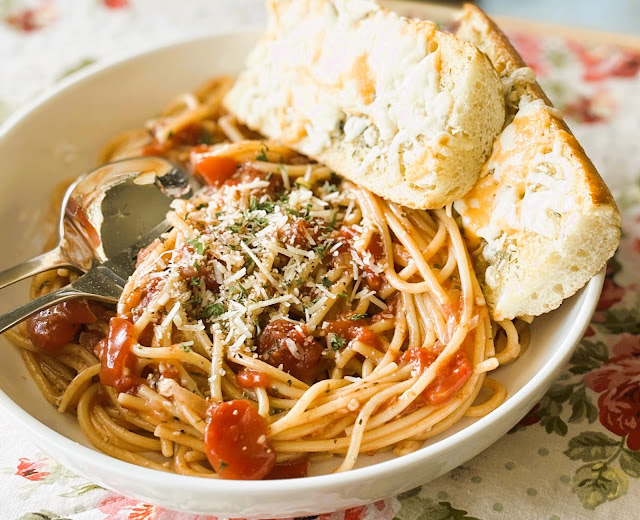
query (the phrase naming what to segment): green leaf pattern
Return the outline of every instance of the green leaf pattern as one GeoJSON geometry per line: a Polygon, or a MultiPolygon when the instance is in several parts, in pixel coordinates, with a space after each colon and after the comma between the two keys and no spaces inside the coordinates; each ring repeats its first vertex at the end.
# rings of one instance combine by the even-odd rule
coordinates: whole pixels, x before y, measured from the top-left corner
{"type": "Polygon", "coordinates": [[[576,472],[573,479],[573,490],[587,509],[594,509],[606,501],[612,501],[626,494],[628,490],[629,482],[627,475],[618,468],[612,466],[605,462],[594,462],[580,467],[576,472]]]}

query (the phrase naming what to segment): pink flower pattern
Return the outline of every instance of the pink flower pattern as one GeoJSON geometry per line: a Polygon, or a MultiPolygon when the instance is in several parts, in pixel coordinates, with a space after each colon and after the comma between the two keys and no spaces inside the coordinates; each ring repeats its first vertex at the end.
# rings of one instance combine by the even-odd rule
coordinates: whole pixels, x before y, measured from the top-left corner
{"type": "Polygon", "coordinates": [[[610,431],[620,436],[627,436],[627,446],[633,450],[640,450],[640,336],[628,334],[622,334],[618,342],[611,348],[612,356],[610,360],[597,369],[585,375],[584,380],[591,389],[600,394],[598,401],[600,423],[610,431]]]}
{"type": "Polygon", "coordinates": [[[33,482],[43,481],[50,473],[46,471],[42,471],[47,465],[47,459],[31,460],[23,457],[19,459],[19,463],[16,469],[15,474],[33,482]]]}
{"type": "Polygon", "coordinates": [[[103,0],[104,5],[109,8],[112,9],[117,9],[129,7],[130,3],[129,0],[103,0]]]}
{"type": "Polygon", "coordinates": [[[20,31],[27,33],[41,29],[51,24],[57,18],[57,10],[51,0],[41,0],[39,4],[35,7],[25,7],[11,13],[5,18],[5,22],[10,26],[20,31]]]}

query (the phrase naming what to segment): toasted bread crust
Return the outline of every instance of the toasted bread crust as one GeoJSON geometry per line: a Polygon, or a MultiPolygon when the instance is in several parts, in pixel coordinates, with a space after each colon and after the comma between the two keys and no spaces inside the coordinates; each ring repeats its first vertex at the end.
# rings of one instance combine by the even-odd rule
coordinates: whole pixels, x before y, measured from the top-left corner
{"type": "Polygon", "coordinates": [[[461,216],[464,235],[474,253],[473,263],[494,319],[499,320],[538,315],[558,307],[562,300],[572,295],[600,270],[614,253],[619,241],[621,218],[610,191],[558,112],[552,108],[549,100],[530,74],[521,74],[526,65],[502,31],[477,6],[466,4],[457,25],[456,35],[477,45],[492,61],[504,83],[507,102],[506,125],[482,171],[477,185],[454,206],[461,216]],[[545,191],[540,199],[539,189],[545,191]]]}
{"type": "Polygon", "coordinates": [[[249,127],[324,163],[345,177],[396,203],[415,208],[439,208],[460,197],[472,187],[504,121],[504,101],[498,76],[486,56],[474,46],[436,28],[432,22],[405,19],[367,0],[277,0],[269,3],[271,15],[268,31],[248,59],[247,67],[225,99],[225,106],[249,127]]]}
{"type": "MultiPolygon", "coordinates": [[[[461,17],[457,21],[455,34],[460,38],[472,43],[487,55],[501,78],[510,77],[516,70],[527,66],[508,38],[495,22],[483,12],[480,8],[473,4],[464,4],[461,17]]],[[[554,106],[536,81],[521,86],[529,96],[535,99],[543,99],[546,105],[554,106]]]]}

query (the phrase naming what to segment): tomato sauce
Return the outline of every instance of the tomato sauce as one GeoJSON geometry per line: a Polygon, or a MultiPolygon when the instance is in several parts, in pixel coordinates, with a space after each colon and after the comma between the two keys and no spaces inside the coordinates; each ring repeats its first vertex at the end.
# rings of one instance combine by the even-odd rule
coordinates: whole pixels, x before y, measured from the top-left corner
{"type": "Polygon", "coordinates": [[[328,321],[323,327],[327,332],[337,334],[349,341],[357,340],[375,348],[380,348],[380,342],[377,336],[367,327],[368,323],[368,319],[352,320],[345,318],[341,318],[333,321],[328,321]]]}
{"type": "Polygon", "coordinates": [[[314,226],[308,221],[303,218],[295,218],[291,224],[283,231],[279,231],[279,238],[284,242],[292,245],[295,247],[305,249],[310,247],[310,236],[317,244],[318,237],[318,233],[314,232],[314,226]]]}
{"type": "Polygon", "coordinates": [[[242,388],[255,388],[260,387],[264,388],[268,387],[270,383],[270,379],[267,374],[254,370],[245,368],[240,370],[236,376],[236,383],[242,388]]]}
{"type": "Polygon", "coordinates": [[[61,303],[40,312],[28,319],[26,324],[28,336],[36,347],[49,354],[56,354],[67,344],[73,342],[80,331],[82,325],[96,322],[97,318],[85,299],[76,299],[61,303]]]}
{"type": "Polygon", "coordinates": [[[366,249],[370,252],[374,260],[378,261],[382,259],[384,255],[384,248],[382,238],[378,233],[374,233],[372,237],[368,244],[366,249]]]}
{"type": "MultiPolygon", "coordinates": [[[[441,370],[423,392],[423,396],[427,403],[436,406],[441,405],[449,401],[455,394],[467,381],[471,377],[473,370],[470,362],[464,351],[459,350],[441,370]]],[[[433,350],[420,347],[415,347],[403,353],[400,359],[400,364],[414,363],[414,368],[411,375],[421,374],[436,360],[439,353],[433,350]]]]}
{"type": "Polygon", "coordinates": [[[81,230],[84,236],[94,248],[98,248],[102,242],[100,235],[89,219],[85,210],[75,198],[71,197],[68,201],[66,207],[66,214],[74,221],[80,224],[81,230]]]}
{"type": "Polygon", "coordinates": [[[371,319],[371,323],[375,323],[387,319],[393,319],[396,315],[398,304],[398,297],[394,295],[391,299],[387,300],[387,308],[383,310],[377,314],[373,315],[371,319]]]}
{"type": "Polygon", "coordinates": [[[143,248],[138,252],[136,262],[136,268],[140,266],[140,265],[148,256],[161,242],[159,238],[154,239],[149,245],[143,248]]]}
{"type": "Polygon", "coordinates": [[[372,269],[365,265],[363,276],[364,276],[365,284],[372,290],[376,292],[380,291],[382,289],[385,279],[384,274],[380,273],[375,273],[372,269]]]}
{"type": "Polygon", "coordinates": [[[135,290],[129,294],[126,303],[127,307],[131,308],[131,314],[134,320],[137,320],[144,310],[148,305],[158,291],[161,290],[164,285],[164,281],[159,278],[151,278],[147,284],[143,288],[135,290]]]}
{"type": "Polygon", "coordinates": [[[269,187],[262,187],[261,190],[272,199],[284,190],[284,184],[280,174],[268,174],[253,167],[247,163],[243,163],[238,168],[237,172],[225,181],[223,185],[237,185],[241,183],[248,183],[257,179],[269,182],[269,187]]]}
{"type": "Polygon", "coordinates": [[[273,468],[264,478],[266,480],[301,478],[308,476],[309,464],[309,457],[304,457],[302,458],[276,464],[273,468]]]}
{"type": "MultiPolygon", "coordinates": [[[[333,254],[334,258],[338,259],[342,254],[348,253],[355,237],[360,236],[352,227],[348,226],[341,226],[339,230],[335,234],[335,239],[341,244],[338,248],[334,250],[333,254]]],[[[348,262],[352,261],[350,253],[348,256],[348,262]]]]}
{"type": "Polygon", "coordinates": [[[132,350],[134,342],[133,334],[134,330],[133,324],[126,319],[119,317],[113,317],[110,322],[109,333],[106,339],[99,342],[95,349],[101,363],[100,380],[103,385],[115,387],[118,392],[126,392],[141,384],[144,380],[140,377],[137,365],[137,359],[132,350]]]}
{"type": "Polygon", "coordinates": [[[157,143],[154,143],[147,145],[142,148],[140,153],[144,156],[160,156],[160,157],[164,156],[167,150],[168,149],[164,146],[157,143]]]}
{"type": "Polygon", "coordinates": [[[169,139],[170,143],[170,147],[179,146],[190,146],[194,147],[200,145],[208,143],[211,141],[211,137],[206,129],[201,125],[197,123],[190,123],[171,135],[169,139]]]}
{"type": "Polygon", "coordinates": [[[268,424],[265,418],[260,415],[255,407],[246,398],[218,403],[212,403],[208,410],[208,419],[204,437],[206,455],[213,469],[223,478],[238,480],[256,480],[261,479],[268,475],[275,466],[276,455],[267,438],[268,424]]]}
{"type": "Polygon", "coordinates": [[[180,371],[174,364],[168,363],[162,363],[160,366],[162,376],[166,378],[170,378],[172,379],[179,380],[180,375],[180,371]]]}

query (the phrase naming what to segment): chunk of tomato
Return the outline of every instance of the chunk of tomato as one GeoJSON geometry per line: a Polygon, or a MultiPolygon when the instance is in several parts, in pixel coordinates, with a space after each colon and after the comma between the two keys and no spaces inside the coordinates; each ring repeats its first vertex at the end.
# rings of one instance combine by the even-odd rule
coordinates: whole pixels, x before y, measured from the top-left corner
{"type": "Polygon", "coordinates": [[[280,318],[272,321],[265,327],[257,341],[257,352],[261,359],[275,367],[281,367],[286,372],[301,380],[311,382],[314,378],[316,366],[321,359],[323,348],[307,331],[304,323],[294,323],[284,319],[280,318]]]}
{"type": "Polygon", "coordinates": [[[273,468],[276,460],[276,456],[267,439],[268,427],[267,421],[260,415],[255,407],[246,399],[241,399],[211,404],[208,411],[208,419],[204,438],[206,455],[213,469],[223,478],[238,480],[256,480],[264,478],[273,468]]]}
{"type": "Polygon", "coordinates": [[[445,403],[449,401],[467,381],[471,377],[473,370],[470,361],[464,352],[459,350],[425,390],[423,394],[428,403],[437,406],[445,403]]]}
{"type": "Polygon", "coordinates": [[[100,382],[105,385],[115,387],[118,392],[127,392],[142,382],[137,369],[137,358],[132,351],[134,327],[130,321],[120,317],[115,317],[110,320],[109,334],[106,339],[99,342],[95,349],[101,363],[100,382]]]}
{"type": "MultiPolygon", "coordinates": [[[[424,399],[430,404],[436,406],[443,404],[449,401],[467,381],[471,377],[473,370],[470,362],[464,351],[459,350],[441,370],[423,392],[424,399]]],[[[403,354],[400,360],[401,364],[413,363],[414,367],[411,375],[420,374],[436,360],[438,353],[432,350],[420,347],[410,349],[403,354]]]]}
{"type": "Polygon", "coordinates": [[[202,177],[206,181],[208,185],[215,187],[219,187],[237,171],[238,164],[233,158],[222,156],[215,156],[198,153],[192,153],[191,158],[194,172],[202,177]]]}
{"type": "Polygon", "coordinates": [[[80,299],[67,301],[56,305],[42,311],[27,320],[27,332],[33,344],[48,354],[57,354],[66,344],[74,341],[83,324],[95,323],[97,319],[86,300],[80,299]]]}
{"type": "Polygon", "coordinates": [[[243,368],[236,374],[236,383],[242,388],[255,388],[260,387],[264,388],[268,386],[270,382],[269,376],[263,372],[245,368],[243,368]]]}

